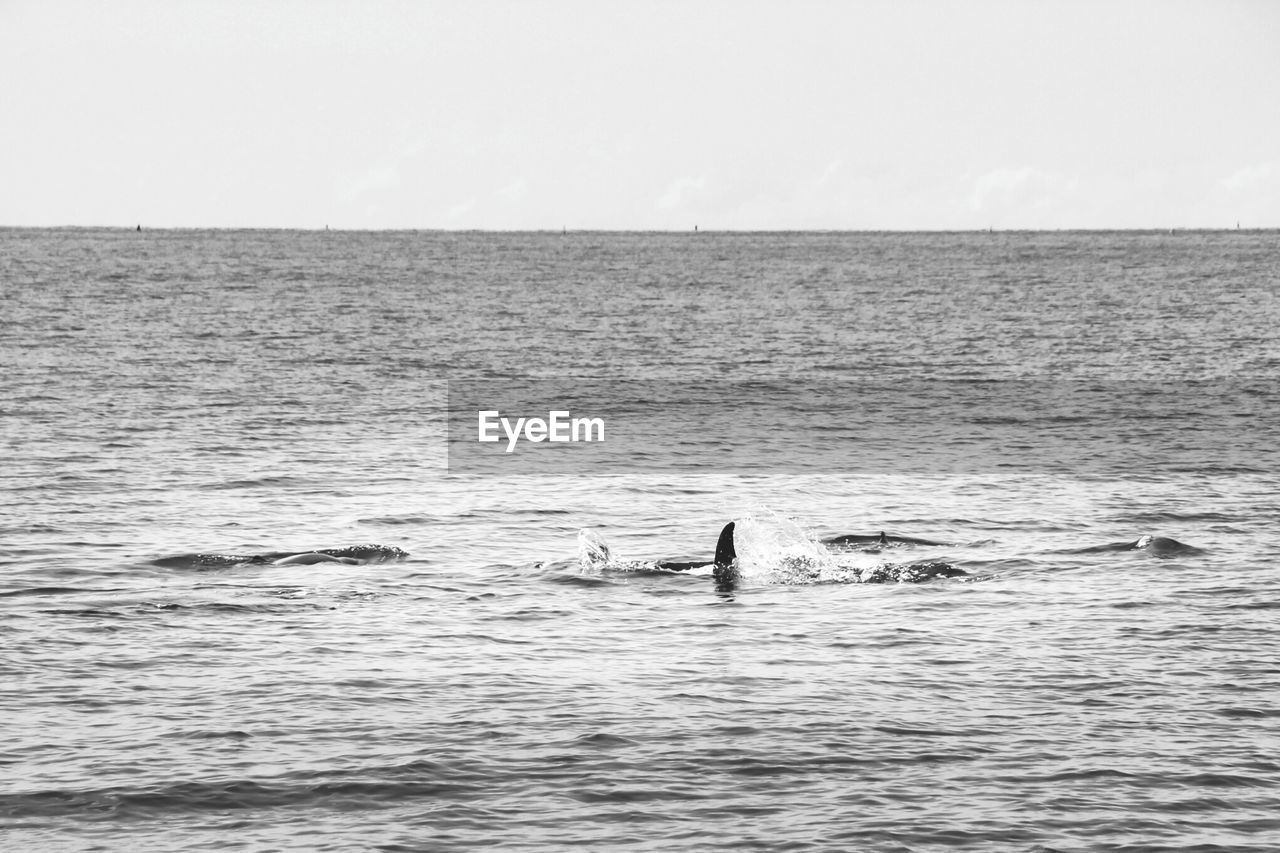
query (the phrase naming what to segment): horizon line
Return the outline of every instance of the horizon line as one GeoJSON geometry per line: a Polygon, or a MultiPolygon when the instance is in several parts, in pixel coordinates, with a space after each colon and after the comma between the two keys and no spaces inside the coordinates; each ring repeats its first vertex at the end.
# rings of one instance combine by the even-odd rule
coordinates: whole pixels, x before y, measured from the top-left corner
{"type": "Polygon", "coordinates": [[[1079,226],[1049,228],[1037,227],[933,228],[737,228],[720,229],[695,227],[691,229],[637,228],[496,228],[392,227],[374,228],[318,226],[228,226],[180,225],[144,226],[141,222],[130,225],[92,225],[72,224],[50,225],[16,225],[0,224],[0,230],[9,231],[32,230],[116,230],[133,232],[162,231],[253,231],[370,233],[506,234],[753,234],[913,234],[1054,233],[1251,232],[1278,231],[1280,225],[1244,226],[1238,223],[1234,226],[1129,226],[1125,227],[1079,226]]]}

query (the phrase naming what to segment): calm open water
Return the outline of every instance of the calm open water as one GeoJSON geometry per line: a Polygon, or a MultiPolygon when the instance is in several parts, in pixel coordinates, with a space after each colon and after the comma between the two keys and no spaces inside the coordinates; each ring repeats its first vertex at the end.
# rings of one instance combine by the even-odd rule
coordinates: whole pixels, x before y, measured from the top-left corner
{"type": "Polygon", "coordinates": [[[71,230],[0,230],[0,847],[7,850],[807,850],[1270,851],[1280,847],[1280,239],[1278,232],[870,234],[500,234],[71,230]],[[449,417],[489,392],[607,412],[612,438],[599,448],[541,446],[541,455],[476,455],[449,417]],[[710,557],[721,526],[733,518],[748,571],[737,590],[718,590],[708,574],[653,571],[645,560],[710,557]],[[790,571],[796,549],[818,555],[818,537],[883,530],[946,544],[853,549],[818,575],[790,571]],[[408,558],[360,565],[246,563],[247,555],[371,544],[404,549],[408,558]],[[968,574],[921,583],[854,583],[861,568],[916,560],[944,562],[968,574]],[[613,550],[604,567],[578,560],[582,529],[613,550]]]}

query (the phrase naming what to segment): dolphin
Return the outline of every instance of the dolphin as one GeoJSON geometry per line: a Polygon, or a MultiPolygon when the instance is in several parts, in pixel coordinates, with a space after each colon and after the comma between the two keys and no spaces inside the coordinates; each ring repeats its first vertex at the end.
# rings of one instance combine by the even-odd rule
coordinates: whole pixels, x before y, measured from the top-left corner
{"type": "Polygon", "coordinates": [[[409,556],[407,552],[393,546],[371,544],[293,552],[271,552],[264,554],[255,555],[247,562],[256,563],[268,563],[272,565],[307,565],[331,562],[349,565],[362,565],[370,563],[398,561],[409,556]]]}
{"type": "Polygon", "coordinates": [[[887,534],[883,530],[877,534],[846,534],[825,538],[821,540],[824,545],[833,546],[839,546],[869,544],[884,546],[892,544],[903,544],[927,546],[949,546],[955,543],[945,542],[915,537],[887,534]]]}
{"type": "Polygon", "coordinates": [[[1068,550],[1060,553],[1081,554],[1141,550],[1157,557],[1168,557],[1186,554],[1199,554],[1204,553],[1203,549],[1183,543],[1175,539],[1161,536],[1143,535],[1136,540],[1119,542],[1068,550]]]}
{"type": "MultiPolygon", "coordinates": [[[[874,583],[923,582],[939,577],[956,577],[968,575],[965,570],[941,560],[935,560],[899,565],[884,565],[862,573],[859,583],[874,583]]],[[[731,521],[722,529],[717,542],[713,567],[713,576],[718,592],[732,591],[741,579],[734,540],[735,523],[731,521]]],[[[866,538],[883,544],[892,541],[900,541],[913,544],[943,544],[911,537],[887,537],[882,531],[879,536],[866,538]]],[[[833,544],[828,540],[823,540],[824,545],[833,544]]],[[[847,537],[833,537],[843,540],[847,537]]]]}
{"type": "Polygon", "coordinates": [[[337,556],[318,551],[301,552],[270,560],[262,556],[256,556],[252,562],[268,562],[272,565],[309,565],[324,562],[334,562],[349,565],[360,565],[363,561],[358,558],[337,556]]]}
{"type": "Polygon", "coordinates": [[[321,563],[333,563],[352,565],[398,561],[406,558],[410,555],[399,547],[374,544],[334,548],[317,549],[305,551],[281,551],[256,554],[220,554],[200,553],[161,558],[151,562],[152,565],[169,568],[216,568],[247,564],[284,565],[309,565],[321,563]]]}
{"type": "Polygon", "coordinates": [[[580,565],[594,569],[607,568],[630,571],[656,570],[670,572],[685,572],[710,566],[718,586],[728,585],[730,589],[737,578],[736,554],[733,537],[735,525],[732,521],[725,525],[720,534],[714,556],[711,560],[663,559],[648,561],[631,561],[618,559],[599,535],[594,531],[586,529],[580,530],[578,536],[580,565]]]}
{"type": "MultiPolygon", "coordinates": [[[[595,531],[583,529],[579,533],[579,564],[592,569],[609,568],[621,571],[644,571],[655,570],[680,572],[709,567],[718,592],[731,592],[739,585],[741,576],[735,541],[736,522],[730,521],[721,529],[712,560],[665,559],[653,561],[632,561],[618,560],[595,531]]],[[[901,564],[884,564],[855,575],[852,582],[873,583],[921,582],[940,577],[954,577],[968,575],[963,569],[941,560],[901,564]]],[[[882,533],[878,536],[859,537],[855,534],[845,537],[833,537],[838,545],[854,541],[869,541],[879,543],[944,544],[912,537],[889,536],[882,533]]],[[[823,544],[831,544],[831,540],[823,540],[823,544]]]]}
{"type": "Polygon", "coordinates": [[[680,572],[712,566],[714,572],[717,568],[726,569],[733,564],[736,559],[736,552],[734,548],[733,535],[735,524],[731,521],[725,525],[720,534],[713,559],[709,560],[691,560],[667,559],[657,560],[654,565],[661,569],[680,572]]]}
{"type": "Polygon", "coordinates": [[[1179,554],[1196,554],[1203,553],[1203,549],[1182,543],[1175,539],[1167,537],[1144,535],[1133,543],[1133,549],[1146,551],[1156,556],[1171,556],[1179,554]]]}

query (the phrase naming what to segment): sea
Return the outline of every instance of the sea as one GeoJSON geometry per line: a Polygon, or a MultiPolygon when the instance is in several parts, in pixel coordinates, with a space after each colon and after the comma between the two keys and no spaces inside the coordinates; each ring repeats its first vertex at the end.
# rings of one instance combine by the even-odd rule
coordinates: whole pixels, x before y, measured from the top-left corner
{"type": "Polygon", "coordinates": [[[0,849],[8,851],[1275,851],[1280,837],[1280,231],[714,233],[169,230],[0,228],[0,849]],[[708,562],[727,523],[735,523],[736,579],[701,564],[675,571],[658,561],[708,562]]]}

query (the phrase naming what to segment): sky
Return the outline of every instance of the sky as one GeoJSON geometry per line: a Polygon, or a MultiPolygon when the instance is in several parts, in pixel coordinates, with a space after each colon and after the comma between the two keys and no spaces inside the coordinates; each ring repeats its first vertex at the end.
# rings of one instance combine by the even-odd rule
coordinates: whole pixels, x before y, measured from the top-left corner
{"type": "Polygon", "coordinates": [[[778,0],[556,0],[421,2],[306,0],[83,0],[0,0],[0,225],[421,229],[850,230],[1280,227],[1280,2],[1269,0],[778,0]]]}

